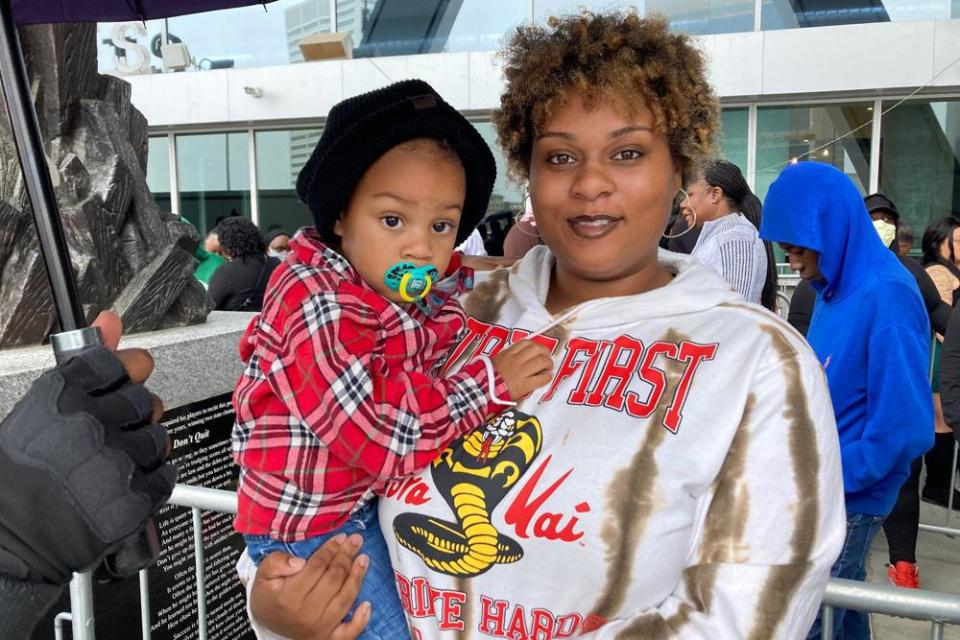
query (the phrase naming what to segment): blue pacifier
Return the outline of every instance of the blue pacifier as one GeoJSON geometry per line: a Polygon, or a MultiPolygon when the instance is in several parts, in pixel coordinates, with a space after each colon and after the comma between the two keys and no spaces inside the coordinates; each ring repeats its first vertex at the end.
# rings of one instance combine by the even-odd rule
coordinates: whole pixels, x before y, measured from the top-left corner
{"type": "Polygon", "coordinates": [[[399,293],[402,300],[406,302],[417,302],[425,297],[439,277],[439,271],[432,265],[417,267],[411,262],[398,262],[389,268],[384,277],[384,282],[388,288],[399,293]]]}

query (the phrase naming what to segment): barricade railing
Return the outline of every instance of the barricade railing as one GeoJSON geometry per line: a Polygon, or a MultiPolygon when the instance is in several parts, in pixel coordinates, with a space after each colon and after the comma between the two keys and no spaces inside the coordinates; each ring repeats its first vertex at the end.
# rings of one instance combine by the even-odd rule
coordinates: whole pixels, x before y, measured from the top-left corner
{"type": "MultiPolygon", "coordinates": [[[[947,502],[945,521],[943,526],[919,523],[918,530],[945,535],[951,537],[960,536],[960,529],[952,527],[955,489],[956,490],[958,450],[960,443],[954,442],[950,479],[947,502]]],[[[936,367],[936,351],[938,339],[935,334],[931,340],[929,375],[932,384],[935,376],[940,375],[936,367]]]]}
{"type": "Polygon", "coordinates": [[[832,629],[834,609],[851,609],[898,617],[931,622],[931,640],[942,640],[945,625],[960,624],[960,595],[941,593],[916,589],[905,589],[892,586],[841,579],[830,579],[824,599],[822,629],[832,629]]]}
{"type": "Polygon", "coordinates": [[[954,444],[951,468],[951,479],[949,485],[945,521],[943,526],[923,523],[919,523],[919,530],[946,535],[952,537],[960,537],[960,528],[953,527],[954,511],[954,498],[956,490],[957,476],[958,451],[960,451],[960,443],[955,442],[954,444]]]}
{"type": "MultiPolygon", "coordinates": [[[[931,640],[942,640],[944,625],[960,624],[960,595],[900,588],[892,586],[838,579],[830,579],[823,602],[823,624],[826,629],[832,622],[834,609],[851,609],[923,621],[931,623],[931,640]]],[[[207,640],[207,632],[201,511],[236,514],[237,501],[235,492],[178,484],[174,489],[169,504],[192,509],[198,610],[198,640],[207,640]]],[[[76,574],[70,590],[72,613],[60,613],[55,620],[55,631],[57,640],[63,637],[62,624],[66,621],[72,622],[73,640],[95,640],[92,585],[88,574],[76,574]]],[[[143,640],[150,640],[150,612],[147,571],[140,571],[141,631],[143,640]]]]}
{"type": "MultiPolygon", "coordinates": [[[[195,554],[195,576],[197,588],[198,620],[198,640],[207,640],[204,562],[201,515],[202,511],[233,514],[237,513],[237,498],[235,492],[182,484],[176,484],[168,504],[192,509],[192,523],[195,554]]],[[[73,640],[95,640],[95,619],[93,607],[93,588],[90,573],[77,573],[71,583],[70,590],[71,612],[58,614],[54,620],[56,640],[63,638],[62,624],[70,621],[73,640]]],[[[141,570],[139,574],[141,617],[141,633],[143,640],[150,640],[151,634],[148,570],[141,570]]]]}

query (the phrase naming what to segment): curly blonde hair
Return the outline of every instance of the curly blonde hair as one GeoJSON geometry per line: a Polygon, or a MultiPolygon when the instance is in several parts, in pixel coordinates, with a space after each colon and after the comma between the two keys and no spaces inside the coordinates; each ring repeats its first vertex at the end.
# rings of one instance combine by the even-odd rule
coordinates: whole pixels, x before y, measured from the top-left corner
{"type": "Polygon", "coordinates": [[[527,180],[532,146],[535,136],[554,111],[562,107],[571,90],[583,97],[586,108],[594,108],[601,99],[609,100],[621,115],[632,119],[642,104],[653,113],[655,130],[666,134],[674,162],[687,174],[696,162],[711,154],[719,124],[719,103],[706,78],[704,57],[686,35],[670,31],[667,21],[661,17],[642,18],[631,12],[598,14],[585,12],[579,15],[550,18],[546,26],[520,26],[506,44],[502,54],[507,88],[493,117],[500,145],[507,154],[512,176],[519,181],[527,180]]]}

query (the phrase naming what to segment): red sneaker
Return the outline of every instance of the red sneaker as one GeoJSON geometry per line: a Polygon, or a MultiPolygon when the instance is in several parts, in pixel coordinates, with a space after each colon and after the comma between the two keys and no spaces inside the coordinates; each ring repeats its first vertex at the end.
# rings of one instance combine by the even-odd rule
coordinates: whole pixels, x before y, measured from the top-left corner
{"type": "Polygon", "coordinates": [[[899,561],[892,565],[887,563],[888,577],[889,583],[900,588],[919,589],[919,571],[917,565],[904,561],[899,561]]]}

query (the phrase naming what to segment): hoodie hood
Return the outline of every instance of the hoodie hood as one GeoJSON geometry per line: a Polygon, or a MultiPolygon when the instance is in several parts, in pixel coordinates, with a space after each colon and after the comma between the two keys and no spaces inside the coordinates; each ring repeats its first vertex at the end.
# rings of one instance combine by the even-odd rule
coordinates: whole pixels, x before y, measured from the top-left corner
{"type": "Polygon", "coordinates": [[[509,273],[509,288],[514,294],[513,298],[525,306],[524,313],[530,316],[532,328],[542,330],[564,318],[563,324],[573,330],[613,329],[631,325],[650,319],[662,319],[669,316],[701,312],[727,302],[743,302],[743,298],[718,274],[711,269],[700,264],[690,257],[661,249],[657,258],[675,277],[665,286],[640,294],[626,296],[599,298],[585,302],[554,317],[544,307],[555,259],[547,246],[539,246],[531,249],[509,273]],[[619,313],[623,308],[629,308],[629,313],[619,313]]]}
{"type": "Polygon", "coordinates": [[[764,203],[760,234],[763,239],[772,242],[781,242],[813,250],[819,254],[819,268],[824,280],[811,283],[825,300],[843,298],[884,261],[892,261],[896,258],[883,244],[874,228],[861,196],[848,177],[832,166],[815,162],[803,162],[787,167],[771,185],[764,203]]]}

